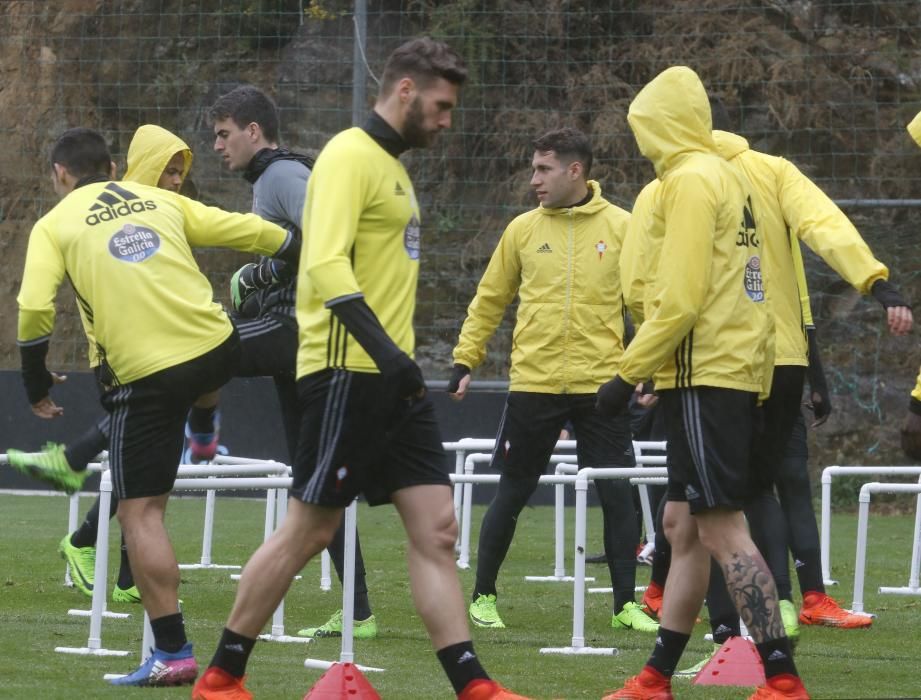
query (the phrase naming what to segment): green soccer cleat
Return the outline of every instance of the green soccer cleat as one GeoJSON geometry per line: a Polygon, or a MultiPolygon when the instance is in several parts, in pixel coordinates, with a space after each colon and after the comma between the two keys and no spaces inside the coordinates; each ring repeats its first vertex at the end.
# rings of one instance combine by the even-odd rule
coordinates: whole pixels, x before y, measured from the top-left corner
{"type": "MultiPolygon", "coordinates": [[[[334,637],[342,637],[343,615],[341,609],[334,613],[326,623],[318,627],[305,628],[298,631],[297,636],[313,638],[334,637]]],[[[375,615],[371,614],[366,620],[353,620],[353,639],[372,639],[376,637],[378,632],[375,615]]]]}
{"type": "Polygon", "coordinates": [[[141,603],[141,595],[135,584],[125,590],[116,584],[112,592],[112,601],[118,603],[141,603]]]}
{"type": "Polygon", "coordinates": [[[798,613],[792,601],[781,599],[779,605],[781,615],[786,635],[794,647],[798,643],[800,634],[798,613]]]}
{"type": "Polygon", "coordinates": [[[654,633],[658,631],[659,627],[659,623],[649,616],[644,606],[639,605],[632,601],[625,604],[621,612],[612,616],[611,625],[613,629],[633,629],[637,631],[654,633]]]}
{"type": "Polygon", "coordinates": [[[75,587],[86,595],[91,597],[93,593],[96,547],[77,547],[71,544],[71,535],[67,534],[61,541],[57,549],[70,568],[70,577],[75,587]]]}
{"type": "Polygon", "coordinates": [[[72,494],[78,491],[82,486],[88,475],[88,471],[73,471],[67,461],[64,454],[65,445],[49,442],[44,445],[42,452],[28,453],[13,449],[8,450],[7,454],[10,465],[22,473],[33,478],[49,483],[57,489],[72,494]]]}
{"type": "Polygon", "coordinates": [[[713,648],[700,662],[688,668],[674,672],[674,677],[679,678],[694,678],[709,662],[719,650],[722,646],[720,644],[714,643],[713,648]]]}
{"type": "Polygon", "coordinates": [[[504,629],[505,626],[497,610],[497,599],[496,595],[491,594],[487,595],[480,595],[469,605],[469,617],[472,623],[478,627],[485,628],[504,629]]]}

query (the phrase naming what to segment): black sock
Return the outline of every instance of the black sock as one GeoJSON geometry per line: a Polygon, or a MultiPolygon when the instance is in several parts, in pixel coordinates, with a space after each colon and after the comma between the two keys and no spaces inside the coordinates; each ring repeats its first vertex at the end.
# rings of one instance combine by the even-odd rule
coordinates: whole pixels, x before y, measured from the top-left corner
{"type": "Polygon", "coordinates": [[[769,640],[755,645],[763,663],[766,678],[769,679],[774,676],[782,674],[798,675],[793,659],[792,649],[788,637],[782,637],[777,639],[769,640]]]}
{"type": "MultiPolygon", "coordinates": [[[[100,499],[98,496],[93,505],[87,513],[84,520],[76,531],[71,536],[71,544],[76,547],[94,547],[96,543],[98,526],[100,499]]],[[[109,517],[110,519],[116,514],[118,503],[118,499],[112,494],[109,517]]]]}
{"type": "Polygon", "coordinates": [[[121,556],[119,574],[117,584],[122,590],[126,590],[134,586],[134,582],[128,558],[127,549],[126,545],[124,541],[124,537],[122,537],[121,546],[121,556]]]}
{"type": "Polygon", "coordinates": [[[178,652],[187,642],[184,626],[183,616],[181,612],[177,612],[150,621],[156,648],[169,653],[178,652]]]}
{"type": "Polygon", "coordinates": [[[679,660],[690,638],[690,634],[683,634],[660,627],[658,632],[654,649],[652,654],[646,664],[653,668],[666,677],[671,677],[674,673],[679,660]]]}
{"type": "Polygon", "coordinates": [[[245,674],[247,662],[257,640],[249,638],[224,628],[216,651],[210,665],[221,669],[237,678],[242,678],[245,674]]]}
{"type": "Polygon", "coordinates": [[[65,447],[64,454],[67,464],[75,471],[82,471],[86,470],[88,463],[108,446],[108,436],[100,428],[100,424],[95,424],[76,440],[65,447]]]}
{"type": "MultiPolygon", "coordinates": [[[[366,578],[366,572],[358,532],[356,532],[355,540],[354,601],[353,619],[359,621],[367,620],[372,614],[368,593],[366,578]]],[[[344,567],[344,519],[327,548],[327,549],[341,583],[343,577],[344,567]]]]}
{"type": "Polygon", "coordinates": [[[722,618],[716,617],[711,617],[711,629],[714,643],[722,645],[731,637],[736,636],[741,636],[740,621],[737,613],[734,610],[732,614],[722,618]]]}
{"type": "Polygon", "coordinates": [[[207,407],[201,407],[193,406],[189,412],[188,421],[190,430],[194,433],[213,433],[215,429],[214,418],[217,410],[217,406],[207,407]]]}
{"type": "Polygon", "coordinates": [[[490,678],[481,665],[474,651],[472,641],[464,641],[438,650],[436,654],[446,673],[457,695],[473,680],[490,678]]]}
{"type": "Polygon", "coordinates": [[[635,581],[636,559],[632,558],[631,560],[615,560],[609,563],[609,569],[611,574],[614,596],[614,608],[615,614],[620,613],[628,602],[635,602],[635,581]]]}

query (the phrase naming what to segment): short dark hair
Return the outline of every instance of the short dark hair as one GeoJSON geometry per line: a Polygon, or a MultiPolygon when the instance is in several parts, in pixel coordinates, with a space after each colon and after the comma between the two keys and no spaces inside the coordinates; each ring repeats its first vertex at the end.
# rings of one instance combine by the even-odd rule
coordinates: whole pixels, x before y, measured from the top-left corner
{"type": "Polygon", "coordinates": [[[56,164],[62,165],[72,176],[78,179],[93,175],[102,174],[109,175],[112,160],[106,141],[100,133],[88,128],[78,127],[69,129],[61,134],[52,148],[50,156],[52,167],[56,164]]]}
{"type": "Polygon", "coordinates": [[[576,161],[582,163],[584,176],[588,177],[591,170],[593,159],[591,144],[587,136],[579,130],[571,127],[564,127],[546,132],[533,141],[534,150],[544,153],[553,151],[561,162],[566,164],[576,161]]]}
{"type": "Polygon", "coordinates": [[[409,40],[394,50],[388,58],[384,68],[381,84],[381,94],[386,96],[392,91],[396,83],[404,77],[410,77],[422,90],[439,77],[461,87],[467,79],[467,68],[462,58],[445,43],[426,36],[409,40]]]}
{"type": "Polygon", "coordinates": [[[212,123],[218,120],[230,118],[241,129],[251,123],[257,123],[268,141],[277,142],[279,133],[279,121],[277,108],[272,99],[261,90],[252,85],[240,85],[229,92],[219,97],[209,111],[209,118],[212,123]]]}

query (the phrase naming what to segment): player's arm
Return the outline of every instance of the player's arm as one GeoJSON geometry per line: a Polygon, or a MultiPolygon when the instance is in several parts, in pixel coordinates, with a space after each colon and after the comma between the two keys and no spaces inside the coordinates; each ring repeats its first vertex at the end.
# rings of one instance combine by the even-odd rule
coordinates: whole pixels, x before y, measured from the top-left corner
{"type": "Polygon", "coordinates": [[[651,257],[646,246],[648,235],[646,228],[650,222],[655,193],[658,187],[658,181],[653,181],[645,186],[636,199],[633,208],[621,250],[619,264],[624,301],[636,326],[640,326],[644,318],[643,308],[646,284],[648,276],[648,265],[651,257]]]}
{"type": "Polygon", "coordinates": [[[869,247],[847,217],[825,193],[789,161],[779,159],[780,195],[779,199],[785,220],[794,232],[844,279],[862,294],[872,294],[886,310],[890,332],[895,335],[906,335],[910,330],[913,322],[911,308],[898,291],[888,280],[889,272],[886,266],[874,257],[869,247]]]}
{"type": "Polygon", "coordinates": [[[487,342],[501,321],[506,308],[513,300],[519,289],[521,276],[521,262],[519,254],[519,223],[516,219],[504,231],[477,288],[477,292],[468,307],[466,317],[453,353],[454,364],[446,391],[458,400],[463,399],[469,384],[471,371],[484,361],[487,342]]]}
{"type": "Polygon", "coordinates": [[[52,385],[65,379],[47,370],[46,360],[55,319],[54,299],[65,273],[63,256],[46,225],[40,220],[30,234],[21,286],[17,299],[19,309],[17,337],[21,360],[21,372],[27,398],[34,412],[41,417],[50,418],[63,414],[63,410],[50,399],[49,391],[52,385]]]}
{"type": "Polygon", "coordinates": [[[704,174],[694,172],[662,182],[661,203],[663,207],[666,228],[655,278],[662,281],[658,293],[646,310],[647,316],[625,352],[614,378],[598,390],[598,408],[604,412],[614,414],[624,410],[637,385],[652,376],[693,328],[704,302],[709,284],[718,201],[715,191],[704,174]]]}
{"type": "Polygon", "coordinates": [[[326,152],[317,162],[308,187],[302,229],[310,244],[303,247],[300,268],[309,277],[311,285],[330,310],[373,360],[385,379],[395,384],[400,398],[422,395],[426,389],[420,367],[390,337],[366,301],[355,276],[351,259],[367,189],[367,165],[357,156],[342,148],[326,152]]]}

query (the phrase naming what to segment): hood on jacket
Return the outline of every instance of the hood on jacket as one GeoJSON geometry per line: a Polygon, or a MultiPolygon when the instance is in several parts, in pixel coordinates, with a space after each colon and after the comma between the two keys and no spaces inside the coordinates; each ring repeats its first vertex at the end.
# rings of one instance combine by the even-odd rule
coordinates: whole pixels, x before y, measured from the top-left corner
{"type": "Polygon", "coordinates": [[[607,206],[608,202],[603,199],[600,184],[594,180],[588,180],[586,183],[592,195],[590,200],[586,203],[579,206],[568,208],[564,207],[558,208],[546,208],[541,205],[539,209],[541,213],[552,216],[566,214],[572,209],[573,213],[580,214],[593,214],[607,206]]]}
{"type": "Polygon", "coordinates": [[[712,119],[707,93],[697,74],[686,66],[675,66],[665,70],[645,86],[631,103],[628,112],[628,122],[633,132],[641,153],[653,163],[657,175],[660,179],[686,155],[695,152],[714,153],[716,149],[712,137],[712,119]]]}
{"type": "Polygon", "coordinates": [[[917,145],[921,146],[921,112],[919,112],[907,126],[907,130],[917,145]]]}
{"type": "Polygon", "coordinates": [[[147,124],[139,127],[132,138],[127,155],[127,169],[122,179],[146,185],[156,187],[160,178],[170,159],[178,152],[182,152],[184,157],[183,180],[187,176],[192,164],[192,152],[188,145],[176,135],[157,125],[147,124]]]}
{"type": "Polygon", "coordinates": [[[733,133],[720,130],[713,130],[712,135],[719,155],[726,160],[730,160],[734,158],[738,155],[750,149],[748,141],[743,137],[733,133]]]}

